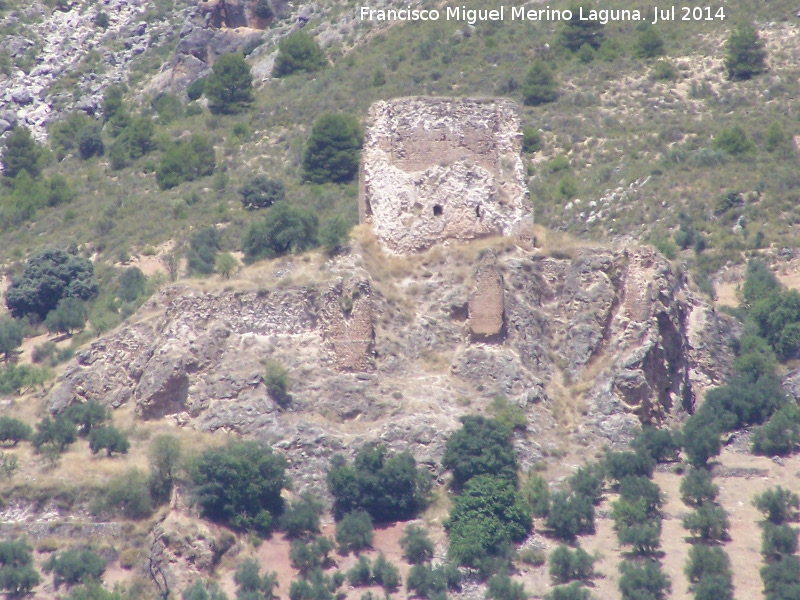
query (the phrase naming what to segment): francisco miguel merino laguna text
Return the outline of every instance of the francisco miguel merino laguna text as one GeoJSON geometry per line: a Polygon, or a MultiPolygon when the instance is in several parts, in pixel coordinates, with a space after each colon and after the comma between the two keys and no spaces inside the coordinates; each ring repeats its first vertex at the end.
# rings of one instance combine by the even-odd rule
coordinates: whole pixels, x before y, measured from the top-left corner
{"type": "MultiPolygon", "coordinates": [[[[582,21],[596,21],[603,24],[613,21],[642,21],[648,19],[640,10],[616,9],[585,10],[581,6],[576,16],[571,9],[552,9],[548,6],[542,9],[533,9],[522,6],[506,7],[502,5],[495,9],[468,9],[464,7],[447,7],[442,11],[435,9],[374,9],[367,6],[360,6],[360,19],[372,21],[439,21],[443,16],[446,21],[462,21],[474,26],[477,22],[492,21],[504,21],[507,17],[513,21],[571,21],[574,17],[582,21]]],[[[664,8],[654,7],[652,23],[677,20],[690,21],[725,19],[724,8],[698,7],[679,7],[679,12],[676,19],[676,10],[674,6],[664,8]]]]}

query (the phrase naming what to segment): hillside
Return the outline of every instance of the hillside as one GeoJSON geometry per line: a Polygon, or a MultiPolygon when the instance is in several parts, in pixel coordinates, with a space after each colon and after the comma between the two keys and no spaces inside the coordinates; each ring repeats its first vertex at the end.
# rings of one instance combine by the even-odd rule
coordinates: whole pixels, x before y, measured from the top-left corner
{"type": "MultiPolygon", "coordinates": [[[[800,583],[791,572],[798,537],[788,527],[762,547],[770,530],[753,498],[779,486],[795,492],[800,432],[800,305],[796,221],[799,59],[798,7],[786,1],[730,0],[707,18],[577,25],[555,20],[369,21],[357,2],[259,0],[0,0],[0,266],[0,351],[0,586],[12,597],[81,600],[256,598],[303,600],[372,600],[376,598],[637,599],[636,588],[670,580],[653,598],[796,598],[800,583]],[[763,42],[765,64],[749,77],[731,77],[726,60],[732,32],[750,32],[763,42]],[[351,553],[341,547],[343,515],[367,512],[376,526],[371,545],[351,553]],[[584,548],[592,558],[559,581],[554,572],[558,554],[584,548]],[[408,525],[421,525],[432,544],[421,566],[412,564],[408,525]],[[698,576],[686,568],[704,548],[728,557],[698,576]],[[703,498],[693,504],[682,486],[693,476],[709,477],[703,498]],[[306,55],[306,71],[284,66],[293,41],[306,55]],[[632,584],[624,569],[652,569],[632,584]],[[263,579],[245,573],[253,558],[263,579]],[[569,34],[587,41],[569,50],[569,34]],[[698,513],[713,522],[691,528],[698,513]],[[769,577],[786,578],[777,592],[769,577]]],[[[611,8],[652,14],[652,8],[621,0],[611,8]]],[[[406,7],[380,0],[372,10],[406,7]]],[[[413,8],[447,10],[426,0],[413,8]]],[[[463,9],[497,8],[472,0],[463,9]]]]}

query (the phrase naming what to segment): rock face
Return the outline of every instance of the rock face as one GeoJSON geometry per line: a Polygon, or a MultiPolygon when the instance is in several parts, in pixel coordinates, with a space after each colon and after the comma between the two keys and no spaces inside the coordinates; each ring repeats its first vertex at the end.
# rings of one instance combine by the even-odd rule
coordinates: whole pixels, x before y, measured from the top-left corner
{"type": "Polygon", "coordinates": [[[418,459],[438,471],[448,433],[458,427],[458,416],[474,412],[500,394],[527,411],[529,434],[516,440],[523,466],[532,464],[567,439],[559,413],[572,408],[579,417],[569,426],[574,440],[621,446],[638,422],[663,423],[691,412],[704,390],[725,380],[732,366],[727,343],[735,328],[730,319],[711,310],[653,248],[633,248],[626,251],[586,248],[562,258],[502,246],[482,253],[431,251],[425,258],[349,255],[327,263],[328,282],[305,285],[279,285],[294,266],[281,267],[275,287],[267,290],[206,292],[174,285],[147,302],[133,322],[98,340],[74,359],[47,400],[52,411],[60,411],[73,402],[97,400],[116,407],[132,401],[139,416],[206,431],[228,430],[265,439],[287,455],[298,491],[321,485],[329,455],[344,448],[351,452],[360,442],[378,440],[395,450],[412,448],[418,459]],[[267,359],[284,365],[289,373],[291,402],[279,404],[269,395],[265,381],[267,359]],[[383,260],[407,265],[407,274],[387,277],[383,260]]]}
{"type": "Polygon", "coordinates": [[[520,152],[521,144],[519,109],[515,103],[506,99],[476,100],[470,99],[406,98],[375,103],[370,109],[362,156],[360,195],[360,220],[372,225],[381,244],[392,253],[405,253],[419,251],[448,239],[465,240],[491,235],[503,235],[529,238],[532,218],[520,152]]]}

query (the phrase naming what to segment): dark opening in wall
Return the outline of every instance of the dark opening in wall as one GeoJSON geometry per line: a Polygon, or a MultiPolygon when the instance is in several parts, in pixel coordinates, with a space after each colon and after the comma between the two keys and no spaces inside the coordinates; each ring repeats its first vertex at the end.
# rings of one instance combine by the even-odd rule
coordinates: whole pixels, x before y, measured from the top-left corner
{"type": "Polygon", "coordinates": [[[478,205],[475,210],[476,216],[477,218],[481,218],[481,209],[480,205],[478,205]]]}
{"type": "Polygon", "coordinates": [[[433,206],[433,212],[434,216],[441,216],[443,213],[443,208],[442,206],[437,204],[433,206]]]}

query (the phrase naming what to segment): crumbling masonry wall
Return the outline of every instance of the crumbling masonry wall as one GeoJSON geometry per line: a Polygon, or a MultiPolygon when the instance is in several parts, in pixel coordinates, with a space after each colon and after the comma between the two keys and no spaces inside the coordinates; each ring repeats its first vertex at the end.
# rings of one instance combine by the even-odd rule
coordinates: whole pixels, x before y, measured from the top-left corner
{"type": "Polygon", "coordinates": [[[521,133],[518,105],[509,99],[484,99],[404,98],[374,103],[370,110],[363,150],[359,201],[361,222],[370,223],[383,247],[394,253],[408,253],[422,250],[448,239],[467,240],[490,235],[504,235],[527,239],[531,237],[532,214],[521,155],[521,133]]]}

